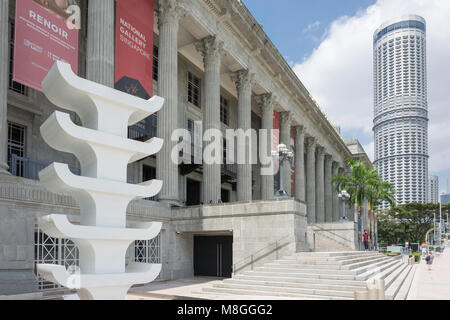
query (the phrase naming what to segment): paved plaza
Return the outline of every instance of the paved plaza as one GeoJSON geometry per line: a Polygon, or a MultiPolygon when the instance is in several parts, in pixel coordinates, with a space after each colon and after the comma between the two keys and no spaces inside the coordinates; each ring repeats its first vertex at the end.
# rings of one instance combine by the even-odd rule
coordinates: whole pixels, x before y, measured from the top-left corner
{"type": "Polygon", "coordinates": [[[422,260],[417,269],[415,275],[407,300],[450,300],[450,251],[447,247],[442,254],[436,256],[431,271],[429,271],[424,260],[422,260]]]}

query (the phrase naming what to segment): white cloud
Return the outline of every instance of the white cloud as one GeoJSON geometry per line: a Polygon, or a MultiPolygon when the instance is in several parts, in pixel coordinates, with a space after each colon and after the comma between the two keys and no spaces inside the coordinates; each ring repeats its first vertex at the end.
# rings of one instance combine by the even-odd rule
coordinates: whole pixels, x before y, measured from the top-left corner
{"type": "Polygon", "coordinates": [[[310,31],[315,28],[319,27],[320,25],[320,21],[315,21],[315,22],[310,24],[301,31],[304,33],[306,33],[310,31]]]}
{"type": "MultiPolygon", "coordinates": [[[[373,33],[385,21],[406,14],[417,14],[423,16],[427,22],[428,98],[430,122],[429,126],[430,172],[440,172],[450,169],[450,104],[448,84],[448,78],[450,74],[450,24],[448,20],[450,16],[450,0],[378,0],[377,3],[351,17],[341,17],[332,23],[319,45],[306,60],[294,66],[294,70],[331,120],[342,127],[344,131],[349,130],[362,132],[367,136],[372,136],[373,118],[373,33]]],[[[367,152],[373,154],[373,143],[365,146],[367,152]]]]}
{"type": "Polygon", "coordinates": [[[371,161],[374,161],[374,143],[373,141],[368,144],[363,146],[364,149],[368,156],[371,161]]]}

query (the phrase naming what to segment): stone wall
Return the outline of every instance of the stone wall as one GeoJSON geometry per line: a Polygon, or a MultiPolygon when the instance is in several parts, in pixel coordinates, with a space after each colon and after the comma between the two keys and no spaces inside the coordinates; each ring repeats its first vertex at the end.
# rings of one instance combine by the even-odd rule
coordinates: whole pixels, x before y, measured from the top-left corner
{"type": "MultiPolygon", "coordinates": [[[[237,273],[254,268],[268,261],[306,249],[306,231],[307,227],[306,214],[306,204],[291,199],[282,200],[243,202],[238,202],[233,204],[173,209],[173,226],[178,234],[183,235],[203,234],[207,232],[228,232],[233,234],[233,260],[234,272],[237,273]]],[[[193,265],[193,261],[189,261],[189,265],[193,265]]]]}
{"type": "Polygon", "coordinates": [[[308,236],[309,250],[314,251],[314,250],[319,252],[324,251],[332,252],[333,251],[352,251],[359,250],[359,240],[357,228],[357,224],[353,222],[334,222],[332,223],[317,223],[308,225],[308,236]]]}

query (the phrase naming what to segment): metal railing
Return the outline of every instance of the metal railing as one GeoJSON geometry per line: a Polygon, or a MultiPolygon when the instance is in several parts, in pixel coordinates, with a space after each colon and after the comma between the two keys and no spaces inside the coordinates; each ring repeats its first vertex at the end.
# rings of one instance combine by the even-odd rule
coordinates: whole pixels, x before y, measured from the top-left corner
{"type": "Polygon", "coordinates": [[[145,129],[137,125],[133,125],[128,128],[128,138],[130,139],[142,141],[146,141],[156,136],[157,132],[157,128],[156,127],[152,127],[148,128],[145,129]]]}
{"type": "Polygon", "coordinates": [[[262,259],[272,254],[275,254],[277,261],[280,257],[279,250],[295,242],[295,238],[291,234],[282,238],[255,252],[238,262],[233,264],[233,275],[240,271],[250,266],[251,270],[255,269],[254,268],[254,264],[258,262],[262,259]]]}
{"type": "Polygon", "coordinates": [[[142,141],[146,141],[152,138],[157,136],[157,116],[154,114],[128,128],[128,138],[130,139],[142,141]]]}
{"type": "MultiPolygon", "coordinates": [[[[43,162],[24,157],[20,157],[12,153],[11,158],[10,173],[15,176],[22,177],[28,179],[35,180],[39,180],[39,172],[51,164],[49,163],[43,162]]],[[[80,175],[80,169],[70,168],[73,174],[80,175]]]]}

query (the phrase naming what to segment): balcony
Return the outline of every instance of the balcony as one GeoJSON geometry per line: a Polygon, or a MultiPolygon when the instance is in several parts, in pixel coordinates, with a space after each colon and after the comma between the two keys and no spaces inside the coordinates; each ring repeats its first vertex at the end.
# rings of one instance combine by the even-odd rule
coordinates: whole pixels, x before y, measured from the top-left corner
{"type": "MultiPolygon", "coordinates": [[[[33,180],[39,180],[39,172],[51,164],[49,163],[43,162],[24,157],[20,157],[12,153],[11,158],[10,173],[14,176],[20,177],[33,180]]],[[[79,175],[81,174],[80,169],[70,168],[73,174],[79,175]]]]}
{"type": "Polygon", "coordinates": [[[149,140],[157,135],[157,117],[155,113],[149,117],[128,128],[128,138],[131,139],[144,142],[149,140]]]}

